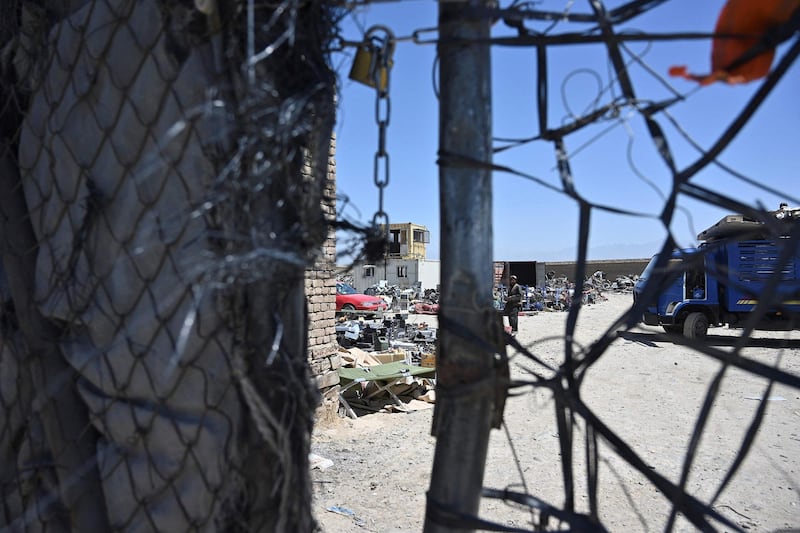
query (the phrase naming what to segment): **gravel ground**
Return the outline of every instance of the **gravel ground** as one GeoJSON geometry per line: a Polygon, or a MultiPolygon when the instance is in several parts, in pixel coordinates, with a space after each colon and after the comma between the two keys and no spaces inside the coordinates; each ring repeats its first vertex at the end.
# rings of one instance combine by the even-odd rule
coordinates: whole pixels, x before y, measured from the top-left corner
{"type": "MultiPolygon", "coordinates": [[[[417,532],[423,530],[425,503],[436,440],[430,435],[432,408],[408,413],[375,413],[317,428],[312,441],[313,452],[334,463],[326,469],[311,469],[315,484],[314,511],[323,533],[358,531],[391,532],[417,532]]],[[[680,479],[686,449],[709,385],[721,369],[721,364],[684,346],[673,344],[660,329],[644,327],[619,335],[600,361],[589,371],[581,391],[584,402],[654,470],[676,484],[680,479]]],[[[800,527],[800,391],[777,384],[769,393],[766,416],[751,451],[736,476],[714,503],[714,509],[746,531],[775,533],[800,527]]],[[[505,428],[492,432],[483,486],[498,488],[526,486],[529,493],[559,507],[564,503],[564,493],[553,404],[549,394],[539,389],[508,400],[505,411],[505,428]]],[[[764,394],[767,383],[739,370],[726,370],[686,485],[689,492],[702,501],[711,501],[732,462],[764,394]]],[[[610,531],[663,531],[671,508],[661,493],[602,442],[600,449],[599,505],[601,519],[610,531]]],[[[562,360],[566,312],[542,312],[520,318],[519,342],[547,362],[557,366],[562,360]]],[[[800,376],[800,332],[755,332],[743,354],[800,376]]],[[[630,294],[609,294],[607,300],[582,308],[575,339],[585,345],[600,337],[631,304],[630,294]]],[[[508,525],[531,529],[531,514],[500,501],[483,499],[481,517],[508,525]]],[[[583,462],[583,424],[579,422],[575,431],[576,506],[580,512],[588,509],[583,462]]],[[[740,332],[721,328],[711,330],[707,343],[727,350],[740,332]]],[[[523,377],[521,358],[512,358],[512,377],[523,377]]],[[[679,517],[676,531],[693,531],[694,527],[679,517]]],[[[412,320],[435,324],[435,316],[413,316],[412,320]]]]}

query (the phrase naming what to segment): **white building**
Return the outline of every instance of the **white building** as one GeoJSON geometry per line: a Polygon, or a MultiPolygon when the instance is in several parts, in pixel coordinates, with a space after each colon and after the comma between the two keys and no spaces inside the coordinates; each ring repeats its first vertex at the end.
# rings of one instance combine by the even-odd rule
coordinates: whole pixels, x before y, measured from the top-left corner
{"type": "Polygon", "coordinates": [[[387,254],[376,263],[355,263],[345,277],[357,291],[363,292],[372,287],[380,285],[395,286],[402,290],[412,288],[421,296],[428,289],[439,289],[440,279],[440,261],[426,259],[426,247],[430,239],[430,234],[426,227],[410,222],[391,224],[386,229],[389,239],[387,254]]]}
{"type": "Polygon", "coordinates": [[[359,263],[354,264],[353,268],[349,273],[352,279],[352,285],[358,292],[363,292],[367,289],[383,282],[390,286],[396,285],[399,289],[415,288],[418,294],[422,294],[426,289],[439,289],[440,277],[440,261],[436,260],[388,257],[378,263],[373,264],[359,263]]]}

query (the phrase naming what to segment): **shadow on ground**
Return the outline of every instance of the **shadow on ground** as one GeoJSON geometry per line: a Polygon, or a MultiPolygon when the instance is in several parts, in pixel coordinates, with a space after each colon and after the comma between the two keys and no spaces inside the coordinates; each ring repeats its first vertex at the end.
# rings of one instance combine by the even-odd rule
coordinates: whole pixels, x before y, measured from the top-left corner
{"type": "MultiPolygon", "coordinates": [[[[680,336],[666,333],[659,333],[623,331],[618,331],[616,336],[632,342],[636,342],[649,347],[658,347],[657,343],[672,342],[672,338],[680,338],[680,336]]],[[[800,349],[800,339],[755,338],[748,338],[743,346],[750,347],[774,348],[793,349],[800,349]]],[[[719,335],[708,335],[701,343],[712,346],[733,346],[740,341],[740,337],[719,335]]]]}

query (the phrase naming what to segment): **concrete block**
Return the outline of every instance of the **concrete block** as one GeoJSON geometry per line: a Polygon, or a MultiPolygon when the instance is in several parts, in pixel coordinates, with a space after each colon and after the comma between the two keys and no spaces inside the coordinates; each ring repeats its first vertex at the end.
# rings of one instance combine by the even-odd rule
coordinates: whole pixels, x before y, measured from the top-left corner
{"type": "Polygon", "coordinates": [[[334,386],[339,384],[339,374],[335,371],[328,371],[316,376],[316,382],[318,389],[322,389],[328,387],[334,386]]]}

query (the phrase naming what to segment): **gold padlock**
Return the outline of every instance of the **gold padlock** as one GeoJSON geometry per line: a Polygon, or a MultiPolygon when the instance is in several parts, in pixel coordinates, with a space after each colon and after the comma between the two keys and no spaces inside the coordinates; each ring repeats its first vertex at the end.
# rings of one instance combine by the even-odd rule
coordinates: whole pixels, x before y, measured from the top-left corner
{"type": "Polygon", "coordinates": [[[389,71],[393,65],[394,37],[389,29],[381,26],[375,26],[366,33],[364,42],[359,45],[348,78],[376,89],[376,80],[380,92],[387,91],[389,79],[389,71]],[[377,31],[382,31],[386,33],[385,39],[379,39],[373,36],[377,31]]]}

